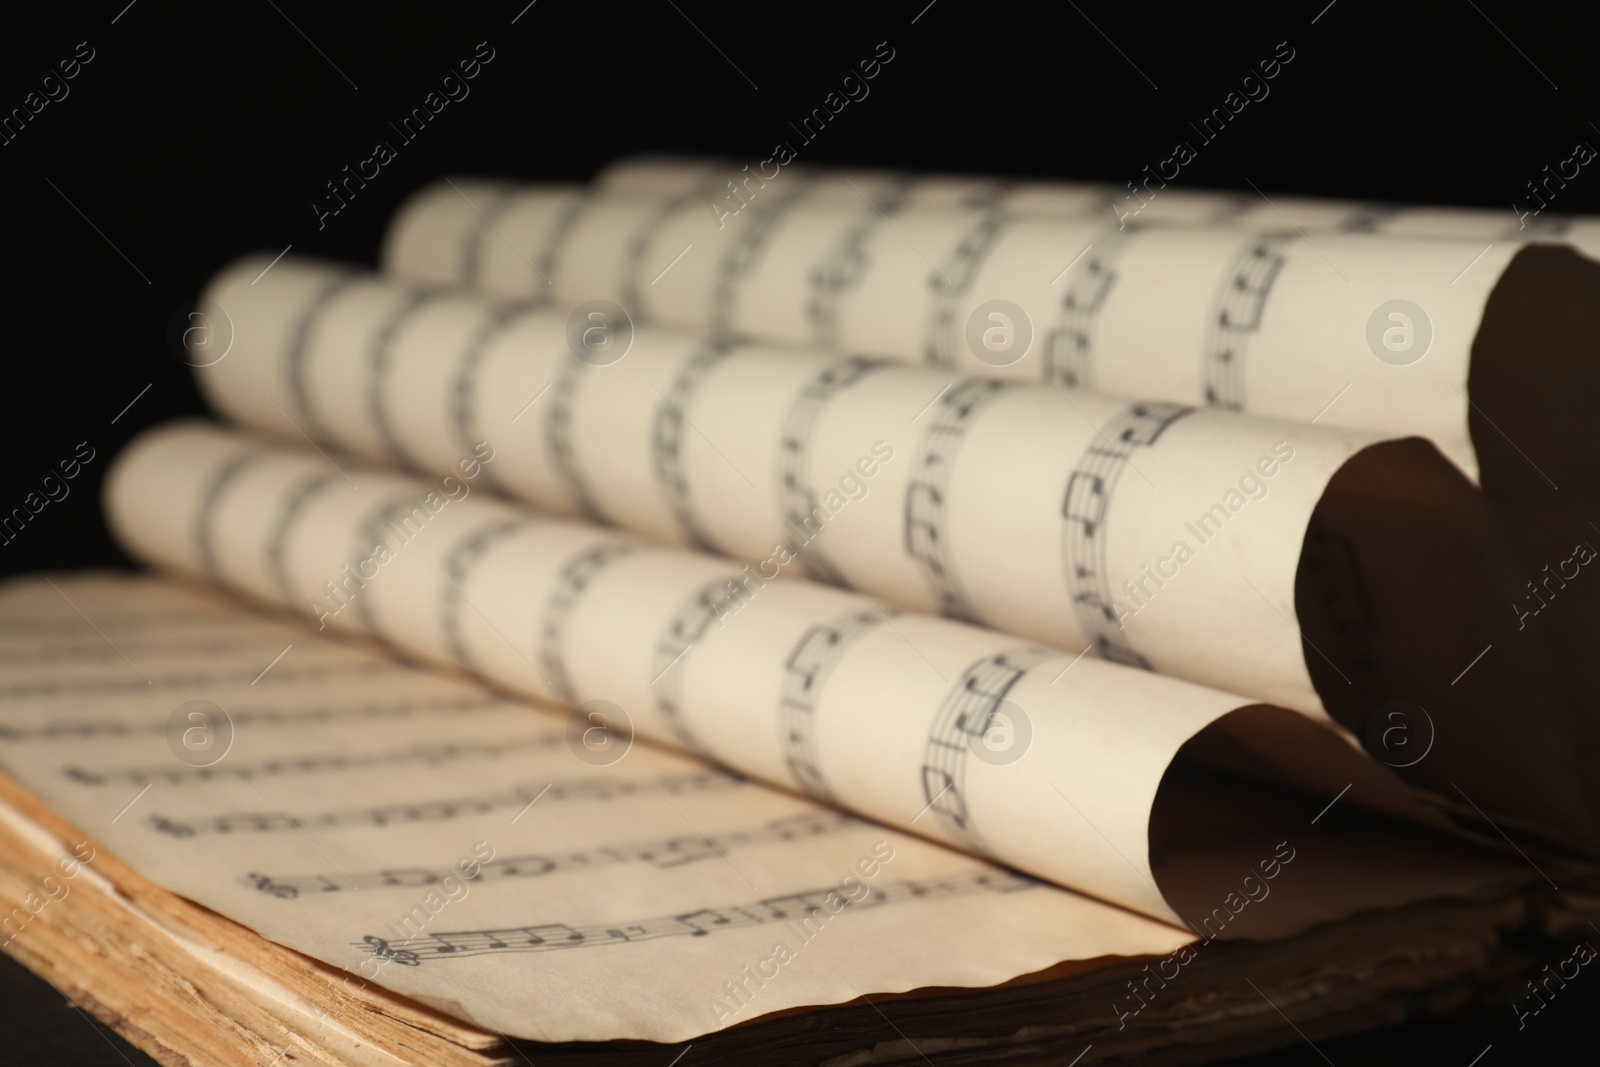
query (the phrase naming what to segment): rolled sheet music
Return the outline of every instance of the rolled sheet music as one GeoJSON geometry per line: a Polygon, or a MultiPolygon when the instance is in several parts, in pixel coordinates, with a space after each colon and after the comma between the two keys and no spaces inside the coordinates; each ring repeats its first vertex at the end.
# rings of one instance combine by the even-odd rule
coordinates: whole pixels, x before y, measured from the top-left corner
{"type": "MultiPolygon", "coordinates": [[[[367,642],[320,634],[300,619],[264,616],[216,594],[146,575],[62,574],[11,580],[0,587],[0,752],[9,778],[83,832],[58,844],[65,879],[32,877],[14,898],[55,921],[67,893],[115,893],[105,866],[123,861],[175,892],[337,968],[310,1012],[316,1032],[353,1038],[346,1023],[372,1008],[373,981],[498,1033],[547,1041],[686,1040],[769,1013],[937,986],[982,987],[1114,967],[1098,989],[1079,993],[1073,1023],[1113,1031],[1142,1004],[1123,985],[1140,971],[1127,957],[1207,963],[1231,949],[1209,947],[1261,914],[1296,923],[1377,894],[1391,901],[1474,894],[1507,881],[1496,863],[1435,863],[1403,884],[1373,875],[1370,844],[1387,850],[1403,838],[1339,827],[1350,798],[1274,796],[1281,823],[1258,850],[1217,849],[1217,828],[1241,825],[1211,804],[1189,835],[1224,855],[1185,914],[1198,929],[1180,929],[675,755],[578,719],[567,722],[448,673],[402,664],[367,642]],[[579,729],[607,737],[591,747],[579,729]]],[[[44,932],[19,902],[6,932],[34,953],[44,932]]],[[[42,844],[51,836],[2,803],[0,822],[42,844]]],[[[1060,796],[1047,820],[1079,818],[1060,796]]],[[[257,1044],[263,1065],[289,1041],[257,1044]]],[[[263,995],[291,997],[268,973],[263,995]]],[[[215,958],[215,946],[185,940],[191,951],[215,958]]]]}
{"type": "MultiPolygon", "coordinates": [[[[990,985],[1074,959],[1166,954],[1195,935],[643,744],[572,748],[561,720],[449,674],[401,664],[378,649],[150,576],[59,575],[8,582],[0,591],[0,688],[6,704],[0,742],[9,774],[150,878],[277,941],[343,969],[341,994],[322,1005],[322,1024],[336,1033],[363,1004],[348,994],[374,981],[503,1034],[546,1041],[619,1040],[681,1041],[770,1012],[934,985],[990,985]]],[[[1302,870],[1314,880],[1315,849],[1276,872],[1266,910],[1301,894],[1302,870]]],[[[1317,844],[1322,823],[1297,829],[1289,850],[1317,844]]]]}
{"type": "Polygon", "coordinates": [[[1513,241],[1414,238],[1335,233],[1306,237],[1291,228],[1120,226],[1111,220],[1011,213],[1002,208],[903,208],[879,202],[865,187],[854,202],[784,175],[735,214],[718,213],[713,189],[646,197],[583,197],[572,189],[456,180],[418,192],[395,216],[384,249],[385,271],[412,282],[470,288],[494,296],[548,301],[566,312],[586,301],[611,300],[637,325],[656,324],[920,363],[994,377],[1050,382],[1120,394],[1427,436],[1470,475],[1478,474],[1480,434],[1469,430],[1469,396],[1492,415],[1502,400],[1468,388],[1486,363],[1513,362],[1526,382],[1600,378],[1572,324],[1593,314],[1579,309],[1548,309],[1541,332],[1509,350],[1473,351],[1493,293],[1554,264],[1599,289],[1600,267],[1571,252],[1513,241]]]}
{"type": "Polygon", "coordinates": [[[603,194],[646,197],[693,195],[720,197],[724,210],[738,210],[778,176],[797,178],[809,187],[808,196],[859,202],[860,191],[889,190],[898,182],[902,205],[937,208],[991,207],[1021,214],[1052,214],[1140,224],[1229,225],[1265,230],[1287,228],[1308,232],[1376,233],[1390,236],[1506,240],[1561,240],[1592,256],[1600,255],[1600,218],[1549,213],[1541,196],[1523,196],[1507,210],[1356,201],[1185,188],[1148,167],[1125,185],[934,174],[788,164],[772,166],[776,159],[745,166],[727,159],[642,156],[623,159],[601,170],[593,183],[603,194]]]}
{"type": "MultiPolygon", "coordinates": [[[[386,271],[404,279],[544,302],[563,315],[602,299],[625,309],[635,327],[654,323],[935,366],[953,372],[1085,387],[1125,396],[1426,436],[1481,486],[1518,552],[1521,575],[1499,610],[1558,650],[1568,700],[1590,708],[1600,701],[1600,582],[1573,580],[1600,546],[1592,505],[1600,496],[1600,441],[1592,405],[1599,392],[1600,266],[1569,248],[1506,238],[1434,210],[1394,215],[1392,232],[1317,231],[1275,208],[1230,226],[1145,226],[1178,191],[1166,191],[1136,221],[1118,221],[1080,190],[1047,211],[1051,193],[879,173],[782,171],[768,182],[741,173],[734,195],[722,170],[650,181],[646,163],[611,181],[639,195],[583,195],[575,189],[458,180],[423,189],[396,215],[383,252],[386,271]]],[[[1568,234],[1594,250],[1593,221],[1568,234]]]]}
{"type": "MultiPolygon", "coordinates": [[[[1450,792],[1446,768],[1484,767],[1471,753],[1505,744],[1540,767],[1542,819],[1588,805],[1594,792],[1570,742],[1600,727],[1570,710],[1538,633],[1520,632],[1504,605],[1515,596],[1514,563],[1476,493],[1430,445],[1345,429],[982,379],[852,357],[841,359],[637,329],[623,351],[586,348],[569,318],[533,307],[418,289],[287,256],[263,274],[266,258],[242,260],[213,281],[206,296],[233,328],[228,355],[198,372],[203,389],[219,412],[266,432],[442,475],[483,440],[498,451],[484,481],[541,507],[619,525],[658,541],[716,551],[750,562],[739,581],[759,586],[787,568],[912,609],[944,613],[1075,653],[1084,651],[1337,720],[1363,739],[1391,700],[1405,699],[1444,719],[1439,743],[1456,755],[1407,767],[1407,775],[1450,792]],[[1523,700],[1542,709],[1536,730],[1508,713],[1523,700]]],[[[1522,803],[1497,775],[1505,810],[1522,803]]]]}
{"type": "MultiPolygon", "coordinates": [[[[259,599],[315,617],[323,626],[375,636],[407,653],[476,673],[509,690],[573,708],[728,766],[1172,923],[1184,924],[1186,905],[1237,870],[1236,859],[1282,828],[1286,807],[1247,799],[1227,807],[1228,843],[1217,842],[1214,823],[1193,821],[1216,785],[1167,777],[1185,745],[1198,739],[1218,753],[1212,764],[1309,791],[1308,809],[1352,785],[1345,800],[1437,829],[1450,825],[1440,810],[1325,724],[1224,692],[1053,650],[953,621],[894,612],[855,593],[785,579],[749,589],[728,562],[650,546],[592,527],[539,518],[471,491],[498,452],[467,453],[455,475],[430,481],[400,477],[194,423],[149,432],[121,454],[107,486],[107,512],[122,543],[138,558],[181,574],[211,578],[259,599]]],[[[1403,837],[1395,852],[1363,836],[1357,868],[1391,872],[1368,889],[1339,886],[1243,928],[1266,937],[1362,903],[1482,884],[1481,851],[1403,837]]],[[[1331,845],[1320,863],[1351,859],[1331,845]]]]}

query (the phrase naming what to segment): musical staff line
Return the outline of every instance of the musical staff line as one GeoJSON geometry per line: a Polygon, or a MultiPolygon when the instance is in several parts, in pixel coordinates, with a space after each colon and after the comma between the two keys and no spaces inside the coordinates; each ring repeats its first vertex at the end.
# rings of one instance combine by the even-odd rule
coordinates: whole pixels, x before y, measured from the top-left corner
{"type": "Polygon", "coordinates": [[[1220,287],[1203,356],[1204,395],[1208,406],[1240,411],[1245,409],[1245,376],[1244,359],[1249,340],[1261,327],[1264,311],[1274,283],[1286,261],[1283,247],[1289,239],[1286,234],[1270,234],[1253,238],[1232,264],[1220,287]]]}
{"type": "Polygon", "coordinates": [[[780,490],[785,526],[803,539],[790,542],[795,554],[815,580],[835,585],[846,583],[842,573],[827,558],[816,541],[826,523],[826,511],[819,519],[819,496],[809,481],[808,461],[811,439],[829,403],[842,391],[855,385],[868,375],[888,365],[888,361],[852,355],[826,367],[800,390],[785,410],[780,437],[780,490]]]}
{"type": "Polygon", "coordinates": [[[386,385],[394,366],[394,349],[403,327],[430,306],[438,303],[445,296],[441,291],[417,289],[408,291],[389,313],[378,321],[372,333],[367,354],[366,411],[374,430],[391,460],[402,469],[410,473],[419,473],[424,466],[409,452],[388,411],[386,385]]]}
{"type": "Polygon", "coordinates": [[[1057,323],[1044,340],[1045,380],[1076,388],[1092,388],[1094,379],[1094,343],[1099,318],[1118,279],[1117,263],[1139,230],[1110,228],[1099,235],[1062,271],[1062,275],[1094,248],[1100,248],[1066,286],[1060,303],[1057,323]]]}
{"type": "Polygon", "coordinates": [[[656,791],[695,832],[710,847],[754,890],[760,892],[759,887],[732,860],[724,849],[713,840],[710,836],[705,834],[700,828],[668,795],[657,788],[656,791]]]}
{"type": "Polygon", "coordinates": [[[608,541],[586,546],[563,563],[542,611],[539,629],[539,659],[543,666],[541,673],[560,702],[569,708],[576,707],[580,700],[567,672],[565,657],[565,631],[575,605],[594,578],[611,564],[636,552],[639,547],[631,542],[608,541]]]}
{"type": "Polygon", "coordinates": [[[343,588],[350,598],[341,603],[339,611],[353,603],[361,626],[368,634],[396,648],[401,647],[389,638],[380,624],[372,603],[372,595],[361,595],[370,579],[362,573],[361,562],[375,560],[381,548],[392,556],[397,549],[417,534],[408,535],[394,524],[397,517],[403,527],[408,518],[420,513],[424,521],[419,524],[418,535],[424,530],[430,513],[422,496],[413,489],[408,488],[396,491],[364,513],[357,521],[345,572],[348,583],[351,571],[360,582],[353,592],[347,584],[329,583],[335,588],[343,588]],[[392,543],[395,537],[399,538],[399,544],[392,543]]]}
{"type": "Polygon", "coordinates": [[[948,285],[949,281],[937,265],[922,252],[900,229],[883,209],[875,203],[849,178],[843,178],[877,214],[918,256],[922,258],[942,281],[948,285]]]}
{"type": "Polygon", "coordinates": [[[172,767],[169,761],[153,766],[95,770],[74,766],[63,767],[63,776],[82,785],[135,784],[148,781],[179,785],[230,779],[247,780],[296,774],[315,774],[419,763],[432,767],[468,759],[494,760],[532,750],[553,748],[563,742],[564,734],[553,733],[515,739],[499,739],[493,742],[436,742],[395,750],[359,753],[327,753],[288,755],[250,764],[234,761],[203,766],[172,767]]]}
{"type": "Polygon", "coordinates": [[[897,881],[873,886],[869,894],[853,902],[831,886],[767,898],[738,905],[713,907],[628,922],[574,926],[558,923],[469,931],[455,931],[397,941],[369,935],[352,944],[376,957],[407,966],[493,953],[525,953],[609,946],[679,936],[705,936],[717,932],[779,923],[815,921],[816,916],[987,893],[1000,894],[1029,890],[1044,884],[1035,878],[995,868],[949,876],[897,881]],[[830,896],[837,906],[829,909],[830,896]]]}
{"type": "Polygon", "coordinates": [[[739,588],[736,576],[715,578],[705,583],[675,609],[666,630],[657,641],[651,664],[652,676],[650,687],[656,708],[676,742],[689,750],[704,754],[704,749],[686,720],[680,700],[682,685],[682,672],[672,670],[723,615],[736,613],[742,607],[737,594],[739,588]]]}
{"type": "Polygon", "coordinates": [[[1014,384],[985,378],[965,379],[934,402],[931,420],[919,443],[912,462],[912,477],[907,486],[903,514],[904,550],[919,566],[927,583],[936,595],[941,614],[979,624],[980,616],[965,590],[959,576],[951,537],[948,498],[950,479],[965,437],[979,415],[1014,384]]]}
{"type": "Polygon", "coordinates": [[[652,384],[652,386],[665,404],[676,408],[677,414],[683,422],[695,431],[728,465],[735,472],[754,490],[755,485],[748,476],[744,474],[725,452],[719,447],[695,424],[690,420],[681,408],[677,407],[673,400],[652,384]]]}
{"type": "MultiPolygon", "coordinates": [[[[468,339],[459,355],[451,395],[451,419],[457,442],[465,453],[475,453],[477,446],[488,437],[478,430],[479,403],[478,388],[482,363],[494,346],[522,320],[541,309],[543,302],[537,299],[494,303],[487,308],[483,318],[468,339]]],[[[505,488],[489,464],[482,464],[479,473],[491,487],[504,493],[505,488]]],[[[552,386],[548,382],[535,399],[552,386]]],[[[526,405],[517,418],[528,409],[526,405]]]]}
{"type": "MultiPolygon", "coordinates": [[[[50,663],[105,660],[121,655],[117,648],[104,644],[103,639],[92,644],[55,644],[39,648],[7,650],[0,641],[0,663],[11,665],[34,666],[50,663]]],[[[174,650],[187,652],[192,649],[210,656],[234,655],[247,656],[258,655],[264,649],[260,640],[240,639],[175,643],[166,639],[136,638],[123,640],[122,647],[157,652],[174,650]]]]}
{"type": "Polygon", "coordinates": [[[292,604],[297,598],[287,564],[287,546],[290,532],[317,498],[334,485],[333,475],[323,472],[317,472],[308,476],[291,489],[282,507],[274,519],[265,544],[267,568],[286,603],[292,604]]]}
{"type": "Polygon", "coordinates": [[[1063,569],[1075,619],[1098,653],[1108,660],[1148,670],[1151,665],[1132,647],[1120,622],[1108,562],[1107,523],[1115,493],[1125,469],[1132,463],[1130,453],[1136,448],[1153,446],[1172,423],[1192,412],[1192,408],[1169,403],[1137,402],[1108,423],[1105,431],[1096,431],[1100,442],[1092,441],[1069,475],[1062,503],[1063,532],[1062,541],[1063,569]]]}
{"type": "Polygon", "coordinates": [[[556,380],[546,412],[543,426],[546,446],[554,469],[575,508],[589,521],[604,525],[611,524],[598,508],[587,478],[578,465],[573,439],[573,407],[580,378],[594,368],[575,354],[569,354],[556,380]]]}
{"type": "Polygon", "coordinates": [[[486,214],[447,176],[444,180],[454,189],[479,217],[483,224],[494,230],[516,254],[536,272],[540,274],[547,284],[551,284],[550,278],[543,273],[537,265],[527,259],[511,240],[504,234],[490,217],[486,214]]]}
{"type": "MultiPolygon", "coordinates": [[[[0,687],[0,699],[34,699],[129,691],[146,692],[175,692],[199,688],[249,684],[246,676],[216,671],[160,675],[146,682],[153,690],[139,690],[134,682],[107,680],[34,682],[0,687]]],[[[263,680],[261,685],[284,685],[304,681],[319,681],[342,676],[357,677],[404,673],[409,669],[397,663],[381,662],[359,662],[286,667],[263,680]]]]}
{"type": "Polygon", "coordinates": [[[841,346],[839,331],[839,314],[842,301],[860,285],[871,267],[865,250],[874,233],[890,214],[899,210],[915,184],[915,179],[903,177],[896,180],[881,198],[882,206],[869,204],[858,220],[848,225],[820,262],[809,271],[806,311],[814,346],[826,351],[837,351],[841,346]]]}
{"type": "MultiPolygon", "coordinates": [[[[232,710],[228,713],[236,728],[247,725],[271,728],[373,718],[407,718],[419,715],[456,715],[487,712],[522,711],[520,706],[498,697],[465,697],[451,699],[320,707],[286,710],[275,705],[232,710]]],[[[72,740],[83,740],[96,737],[127,737],[165,734],[165,721],[137,721],[99,720],[72,722],[52,721],[35,728],[22,728],[9,724],[0,724],[0,740],[11,742],[72,740]]]]}
{"type": "Polygon", "coordinates": [[[934,267],[936,277],[926,279],[933,297],[925,349],[925,362],[930,366],[953,367],[958,363],[960,345],[965,341],[962,325],[956,322],[957,309],[964,304],[989,253],[1006,228],[1008,219],[1001,211],[986,211],[961,239],[952,254],[947,271],[934,267]]]}
{"type": "Polygon", "coordinates": [[[669,509],[687,541],[699,550],[717,554],[722,553],[695,513],[691,500],[690,486],[684,463],[683,450],[686,431],[690,426],[685,410],[702,384],[732,352],[727,344],[712,342],[696,350],[675,375],[668,391],[654,410],[652,419],[651,450],[652,471],[669,509]]]}
{"type": "Polygon", "coordinates": [[[681,795],[716,793],[743,787],[746,780],[728,772],[709,771],[673,775],[652,781],[618,781],[607,778],[571,779],[545,783],[536,791],[531,783],[505,791],[472,796],[410,801],[357,809],[345,809],[292,816],[279,810],[272,814],[256,812],[231,813],[187,819],[160,815],[151,817],[151,825],[159,832],[182,839],[214,834],[269,833],[308,828],[331,829],[383,827],[396,823],[448,821],[471,815],[524,806],[547,793],[551,802],[605,802],[642,793],[652,787],[681,795]]]}
{"type": "Polygon", "coordinates": [[[401,888],[413,889],[439,885],[449,877],[471,882],[505,881],[639,864],[666,871],[719,858],[719,850],[750,848],[833,835],[871,825],[867,821],[842,812],[810,811],[771,820],[753,828],[732,830],[707,837],[698,834],[669,836],[586,849],[528,853],[494,859],[482,865],[475,877],[464,876],[458,867],[396,867],[354,873],[346,885],[326,874],[280,876],[251,872],[242,881],[262,893],[284,899],[295,899],[302,895],[401,888]]]}
{"type": "Polygon", "coordinates": [[[486,239],[491,232],[498,234],[509,242],[494,220],[504,214],[515,201],[517,190],[511,183],[502,184],[492,191],[485,210],[472,202],[452,180],[451,186],[474,211],[478,217],[465,231],[462,237],[460,276],[463,288],[472,291],[482,284],[482,271],[486,239]]]}
{"type": "Polygon", "coordinates": [[[206,575],[219,582],[223,580],[217,556],[213,525],[215,513],[224,494],[248,470],[264,461],[264,455],[256,450],[240,449],[217,465],[202,489],[192,524],[191,537],[199,564],[206,575]]]}
{"type": "Polygon", "coordinates": [[[536,527],[536,520],[520,518],[494,519],[470,532],[447,551],[443,563],[446,589],[440,591],[440,620],[447,650],[452,660],[465,669],[477,670],[465,640],[459,605],[466,600],[461,588],[473,567],[479,563],[493,546],[519,533],[536,527]]]}
{"type": "MultiPolygon", "coordinates": [[[[658,233],[681,212],[700,200],[710,200],[716,189],[716,178],[709,176],[690,188],[653,206],[646,218],[626,239],[623,272],[618,288],[619,302],[636,325],[648,325],[652,320],[645,306],[643,290],[640,281],[646,259],[658,233]]],[[[686,249],[677,256],[680,260],[686,249]]]]}
{"type": "MultiPolygon", "coordinates": [[[[292,320],[286,333],[281,360],[288,394],[301,420],[309,426],[318,441],[331,440],[330,436],[315,411],[307,378],[307,366],[310,356],[312,336],[318,321],[339,296],[355,286],[361,276],[356,271],[338,270],[314,290],[306,303],[292,320]]],[[[312,437],[301,432],[310,441],[312,437]]]]}
{"type": "Polygon", "coordinates": [[[1034,667],[1060,657],[1059,652],[1034,646],[1021,646],[982,658],[966,668],[937,711],[927,739],[921,773],[925,811],[932,810],[945,833],[966,849],[980,855],[990,855],[989,847],[976,826],[966,790],[966,768],[971,746],[982,743],[1012,688],[1034,667]]]}
{"type": "Polygon", "coordinates": [[[1299,236],[1342,278],[1349,285],[1351,281],[1337,267],[1280,208],[1246,176],[1245,180],[1299,236]]]}
{"type": "Polygon", "coordinates": [[[821,767],[817,749],[816,712],[826,680],[857,639],[884,621],[874,612],[857,610],[829,624],[810,627],[786,658],[779,702],[779,737],[785,765],[797,786],[809,795],[830,803],[837,802],[821,767]]]}
{"type": "Polygon", "coordinates": [[[799,180],[784,188],[772,199],[765,199],[758,205],[752,205],[742,227],[736,233],[730,247],[718,260],[709,316],[710,331],[713,337],[725,337],[731,334],[734,311],[740,287],[756,274],[769,240],[788,218],[793,208],[813,190],[809,182],[799,180]]]}

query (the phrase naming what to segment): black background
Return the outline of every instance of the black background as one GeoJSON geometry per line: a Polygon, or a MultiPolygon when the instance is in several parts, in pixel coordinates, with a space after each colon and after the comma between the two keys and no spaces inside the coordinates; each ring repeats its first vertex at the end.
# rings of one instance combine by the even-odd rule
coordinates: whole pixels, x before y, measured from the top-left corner
{"type": "MultiPolygon", "coordinates": [[[[610,159],[645,151],[722,154],[758,162],[781,140],[795,141],[802,161],[1126,182],[1157,161],[1283,40],[1296,58],[1173,183],[1182,186],[1476,205],[1511,213],[1526,184],[1585,141],[1600,147],[1600,38],[1586,9],[1495,0],[1402,4],[1363,0],[1212,7],[1084,0],[1057,5],[911,0],[860,6],[669,0],[332,5],[283,0],[211,4],[116,0],[28,15],[8,9],[0,42],[0,114],[7,113],[86,40],[96,56],[0,153],[6,263],[0,514],[15,506],[83,440],[98,453],[65,500],[51,504],[0,550],[0,572],[125,564],[99,517],[99,481],[122,442],[156,421],[203,410],[187,369],[168,344],[168,325],[214,271],[245,251],[293,251],[373,263],[383,225],[403,196],[441,174],[483,173],[581,182],[610,159]],[[482,41],[496,57],[414,142],[399,146],[386,124],[407,112],[482,41]],[[869,90],[805,147],[787,130],[884,41],[896,52],[869,90]],[[396,142],[399,156],[320,229],[311,203],[381,140],[396,142]]],[[[1497,1046],[1482,1063],[1541,1060],[1576,1020],[1573,1012],[1517,1035],[1509,1012],[1379,1045],[1325,1045],[1334,1062],[1378,1062],[1386,1048],[1409,1061],[1466,1065],[1490,1041],[1497,1046]]],[[[122,1062],[79,1021],[51,1022],[27,1005],[53,993],[3,967],[7,1030],[65,1027],[91,1043],[62,1062],[122,1062]]],[[[1551,212],[1600,212],[1600,166],[1584,170],[1551,202],[1551,212]]],[[[1304,1045],[1273,1062],[1324,1062],[1304,1045]]]]}

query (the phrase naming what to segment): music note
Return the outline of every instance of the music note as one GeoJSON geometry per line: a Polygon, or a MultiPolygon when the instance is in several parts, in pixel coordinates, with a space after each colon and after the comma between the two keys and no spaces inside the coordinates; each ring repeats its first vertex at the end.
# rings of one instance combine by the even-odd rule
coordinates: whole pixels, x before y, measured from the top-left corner
{"type": "Polygon", "coordinates": [[[846,581],[818,544],[822,530],[817,517],[820,496],[810,485],[807,469],[810,439],[826,408],[835,395],[885,365],[887,361],[852,356],[826,368],[801,389],[784,413],[781,432],[785,447],[781,453],[782,468],[784,525],[802,540],[789,544],[815,580],[842,586],[846,581]]]}
{"type": "Polygon", "coordinates": [[[1259,330],[1273,285],[1286,261],[1285,245],[1292,234],[1265,235],[1253,241],[1234,261],[1222,286],[1214,318],[1214,324],[1203,355],[1204,391],[1208,405],[1236,410],[1244,409],[1244,373],[1242,357],[1250,335],[1259,330]]]}
{"type": "Polygon", "coordinates": [[[1111,585],[1106,563],[1108,549],[1104,527],[1114,495],[1135,449],[1153,447],[1170,426],[1193,409],[1168,403],[1140,402],[1131,405],[1100,430],[1069,475],[1063,497],[1062,566],[1075,617],[1088,639],[1098,648],[1118,648],[1117,661],[1149,669],[1147,664],[1130,646],[1115,611],[1116,594],[1111,585]],[[1102,436],[1122,443],[1123,449],[1106,449],[1097,444],[1102,436]]]}
{"type": "Polygon", "coordinates": [[[907,554],[918,563],[944,614],[972,622],[981,621],[959,578],[953,547],[945,533],[947,527],[948,483],[967,433],[979,413],[1007,390],[1009,384],[988,379],[965,379],[948,390],[931,409],[931,420],[919,443],[912,463],[919,474],[907,486],[904,510],[903,540],[907,554]]]}

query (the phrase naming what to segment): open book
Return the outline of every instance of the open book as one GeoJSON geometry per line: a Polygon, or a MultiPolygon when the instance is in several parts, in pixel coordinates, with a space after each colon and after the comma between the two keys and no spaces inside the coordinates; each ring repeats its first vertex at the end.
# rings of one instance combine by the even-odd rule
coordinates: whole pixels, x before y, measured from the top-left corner
{"type": "MultiPolygon", "coordinates": [[[[0,687],[7,711],[0,727],[0,884],[17,906],[4,918],[6,948],[163,1063],[261,1061],[355,1064],[666,1063],[689,1043],[702,1062],[816,1063],[839,1057],[874,1063],[1113,1062],[1192,1063],[1452,1010],[1482,995],[1532,997],[1516,980],[1531,945],[1587,941],[1600,901],[1538,884],[1520,893],[1489,890],[1530,881],[1494,864],[1468,866],[1484,893],[1371,912],[1275,941],[1230,940],[1230,923],[1327,895],[1320,852],[1352,833],[1395,834],[1377,825],[1336,830],[1346,800],[1279,796],[1283,844],[1241,858],[1191,933],[637,742],[506,699],[463,679],[398,663],[391,654],[185,586],[154,579],[87,575],[15,580],[0,591],[0,687]],[[514,1051],[506,1034],[560,1042],[514,1051]]],[[[1225,820],[1187,832],[1212,843],[1227,839],[1225,820]]]]}
{"type": "MultiPolygon", "coordinates": [[[[0,587],[0,882],[15,892],[4,945],[165,1062],[290,1057],[318,1063],[667,1063],[684,1056],[801,1064],[1198,1062],[1501,997],[1534,955],[1567,950],[1600,915],[1600,735],[1586,586],[1539,610],[1516,611],[1533,549],[1582,517],[1594,476],[1552,502],[1468,414],[1517,415],[1479,388],[1515,362],[1507,331],[1554,293],[1549,367],[1573,364],[1594,265],[1567,249],[1506,248],[1427,291],[1430,358],[1363,363],[1322,412],[1299,404],[1347,369],[1347,327],[1394,278],[1429,279],[1463,249],[1448,241],[1345,236],[1358,294],[1331,288],[1306,249],[1237,228],[1142,228],[1057,290],[1035,270],[1089,231],[1070,211],[1041,207],[1026,219],[878,175],[906,196],[886,231],[819,175],[735,219],[701,215],[697,170],[644,164],[596,194],[481,184],[424,193],[396,219],[382,277],[293,257],[240,261],[207,287],[200,387],[237,429],[189,422],[149,430],[119,455],[106,483],[105,516],[122,545],[157,575],[37,575],[0,587]],[[1066,315],[1015,361],[986,359],[986,336],[1066,315]],[[712,252],[645,272],[678,235],[712,252]],[[938,251],[936,286],[889,231],[938,251]],[[846,285],[816,264],[838,252],[855,265],[846,285]]],[[[1537,450],[1573,442],[1558,424],[1527,438],[1537,450]]]]}

